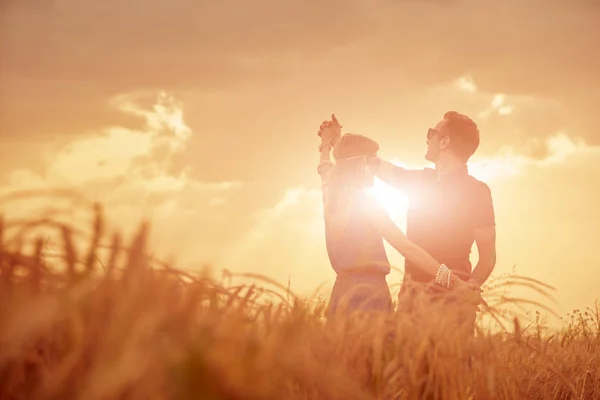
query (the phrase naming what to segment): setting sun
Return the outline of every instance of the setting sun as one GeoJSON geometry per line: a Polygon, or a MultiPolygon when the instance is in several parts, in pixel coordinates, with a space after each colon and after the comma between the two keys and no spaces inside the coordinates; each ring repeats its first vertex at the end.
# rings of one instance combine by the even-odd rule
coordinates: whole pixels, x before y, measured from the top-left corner
{"type": "MultiPolygon", "coordinates": [[[[370,190],[369,193],[377,198],[377,199],[385,208],[389,212],[390,216],[395,223],[401,226],[405,223],[404,222],[408,204],[408,198],[404,193],[388,185],[382,181],[376,178],[373,186],[370,190]]],[[[399,163],[394,162],[395,164],[399,163]]]]}

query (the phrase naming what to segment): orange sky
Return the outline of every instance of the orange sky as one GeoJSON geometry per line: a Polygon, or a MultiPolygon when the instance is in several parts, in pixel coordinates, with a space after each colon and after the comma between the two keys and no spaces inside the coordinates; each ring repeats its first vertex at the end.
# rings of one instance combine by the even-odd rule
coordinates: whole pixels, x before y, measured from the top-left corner
{"type": "MultiPolygon", "coordinates": [[[[285,283],[291,274],[293,287],[303,291],[333,278],[323,243],[315,133],[321,121],[334,111],[349,131],[366,134],[380,142],[383,156],[416,167],[424,166],[425,132],[449,109],[472,115],[482,131],[482,143],[472,170],[489,183],[495,200],[498,228],[498,274],[509,272],[515,264],[520,274],[536,277],[559,288],[556,295],[563,311],[591,304],[600,292],[600,261],[593,244],[598,243],[600,142],[595,113],[600,100],[600,8],[595,1],[538,0],[516,1],[435,0],[421,1],[338,0],[326,1],[224,0],[219,2],[174,0],[169,2],[122,0],[90,3],[72,0],[0,2],[0,190],[74,184],[89,197],[106,202],[112,219],[126,227],[144,215],[153,215],[156,247],[184,262],[212,262],[221,267],[265,273],[285,283]]],[[[392,192],[390,206],[401,224],[402,198],[392,192]]],[[[400,276],[394,273],[387,282],[396,283],[400,276]]],[[[393,253],[391,260],[397,263],[402,259],[393,253]]]]}

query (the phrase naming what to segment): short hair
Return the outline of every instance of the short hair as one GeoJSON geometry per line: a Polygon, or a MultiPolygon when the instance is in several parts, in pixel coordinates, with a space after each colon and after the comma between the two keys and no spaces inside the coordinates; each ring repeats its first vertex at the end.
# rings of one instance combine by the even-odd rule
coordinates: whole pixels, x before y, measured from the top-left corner
{"type": "Polygon", "coordinates": [[[336,160],[362,156],[375,156],[379,150],[379,146],[377,142],[363,135],[350,133],[343,134],[333,150],[333,155],[336,160]]]}
{"type": "Polygon", "coordinates": [[[450,138],[450,147],[455,153],[459,157],[466,162],[475,152],[479,146],[480,140],[480,134],[476,123],[466,115],[453,111],[449,111],[444,114],[444,118],[447,122],[445,126],[445,132],[450,138]]]}

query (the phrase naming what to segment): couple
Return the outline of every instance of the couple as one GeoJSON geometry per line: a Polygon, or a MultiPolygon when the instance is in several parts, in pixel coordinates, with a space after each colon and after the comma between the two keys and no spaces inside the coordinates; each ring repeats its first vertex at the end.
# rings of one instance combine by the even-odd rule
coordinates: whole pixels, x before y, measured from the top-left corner
{"type": "Polygon", "coordinates": [[[468,295],[461,300],[470,304],[466,318],[462,314],[461,321],[474,331],[476,302],[480,301],[481,286],[490,275],[495,265],[495,216],[490,190],[486,184],[468,175],[467,162],[479,146],[479,132],[475,123],[465,115],[450,110],[426,135],[427,150],[425,158],[435,164],[435,169],[408,170],[378,158],[379,145],[369,138],[356,134],[341,134],[341,126],[335,116],[321,125],[319,132],[322,141],[319,147],[320,161],[318,168],[322,181],[327,250],[331,264],[337,275],[329,303],[328,317],[337,312],[343,298],[347,309],[392,311],[392,303],[386,276],[391,270],[383,244],[384,240],[405,257],[405,274],[399,297],[399,311],[411,312],[411,300],[420,294],[431,299],[454,290],[468,295]],[[406,193],[409,198],[406,235],[393,223],[385,209],[368,192],[376,176],[386,183],[406,193]],[[469,258],[474,241],[478,249],[479,260],[473,271],[469,258]],[[329,158],[332,149],[335,163],[329,158]]]}

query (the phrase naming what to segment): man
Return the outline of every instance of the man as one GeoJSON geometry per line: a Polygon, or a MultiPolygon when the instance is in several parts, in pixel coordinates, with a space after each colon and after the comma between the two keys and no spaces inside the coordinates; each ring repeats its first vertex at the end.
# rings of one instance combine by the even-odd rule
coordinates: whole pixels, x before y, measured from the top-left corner
{"type": "MultiPolygon", "coordinates": [[[[480,141],[478,127],[468,116],[451,111],[446,113],[441,121],[432,129],[428,129],[426,159],[434,164],[436,169],[408,170],[382,160],[377,174],[380,179],[398,189],[405,191],[409,198],[409,206],[407,218],[407,235],[411,241],[425,249],[440,262],[444,263],[463,280],[467,280],[479,287],[485,282],[492,272],[496,262],[495,237],[495,215],[490,189],[486,184],[474,178],[468,174],[467,162],[477,149],[480,141]],[[473,271],[469,257],[474,241],[478,249],[479,260],[473,271]]],[[[406,262],[403,289],[408,288],[411,283],[429,283],[432,279],[421,273],[410,262],[406,262]]]]}
{"type": "MultiPolygon", "coordinates": [[[[407,236],[412,242],[424,249],[438,261],[444,264],[462,279],[468,281],[478,288],[485,282],[492,272],[496,262],[495,237],[495,214],[489,186],[468,174],[467,162],[479,146],[479,131],[477,125],[465,115],[450,110],[438,124],[427,132],[427,150],[425,158],[434,164],[435,169],[408,170],[383,160],[378,160],[377,177],[408,195],[407,236]],[[477,246],[479,257],[478,263],[473,270],[469,257],[473,243],[477,246]]],[[[434,279],[423,272],[410,262],[406,260],[404,278],[399,299],[403,300],[398,307],[411,312],[413,298],[419,294],[435,294],[437,286],[432,284],[434,279]]],[[[474,306],[459,314],[460,323],[464,325],[469,335],[473,335],[476,309],[474,306]]],[[[335,119],[332,124],[339,124],[335,119]]]]}

